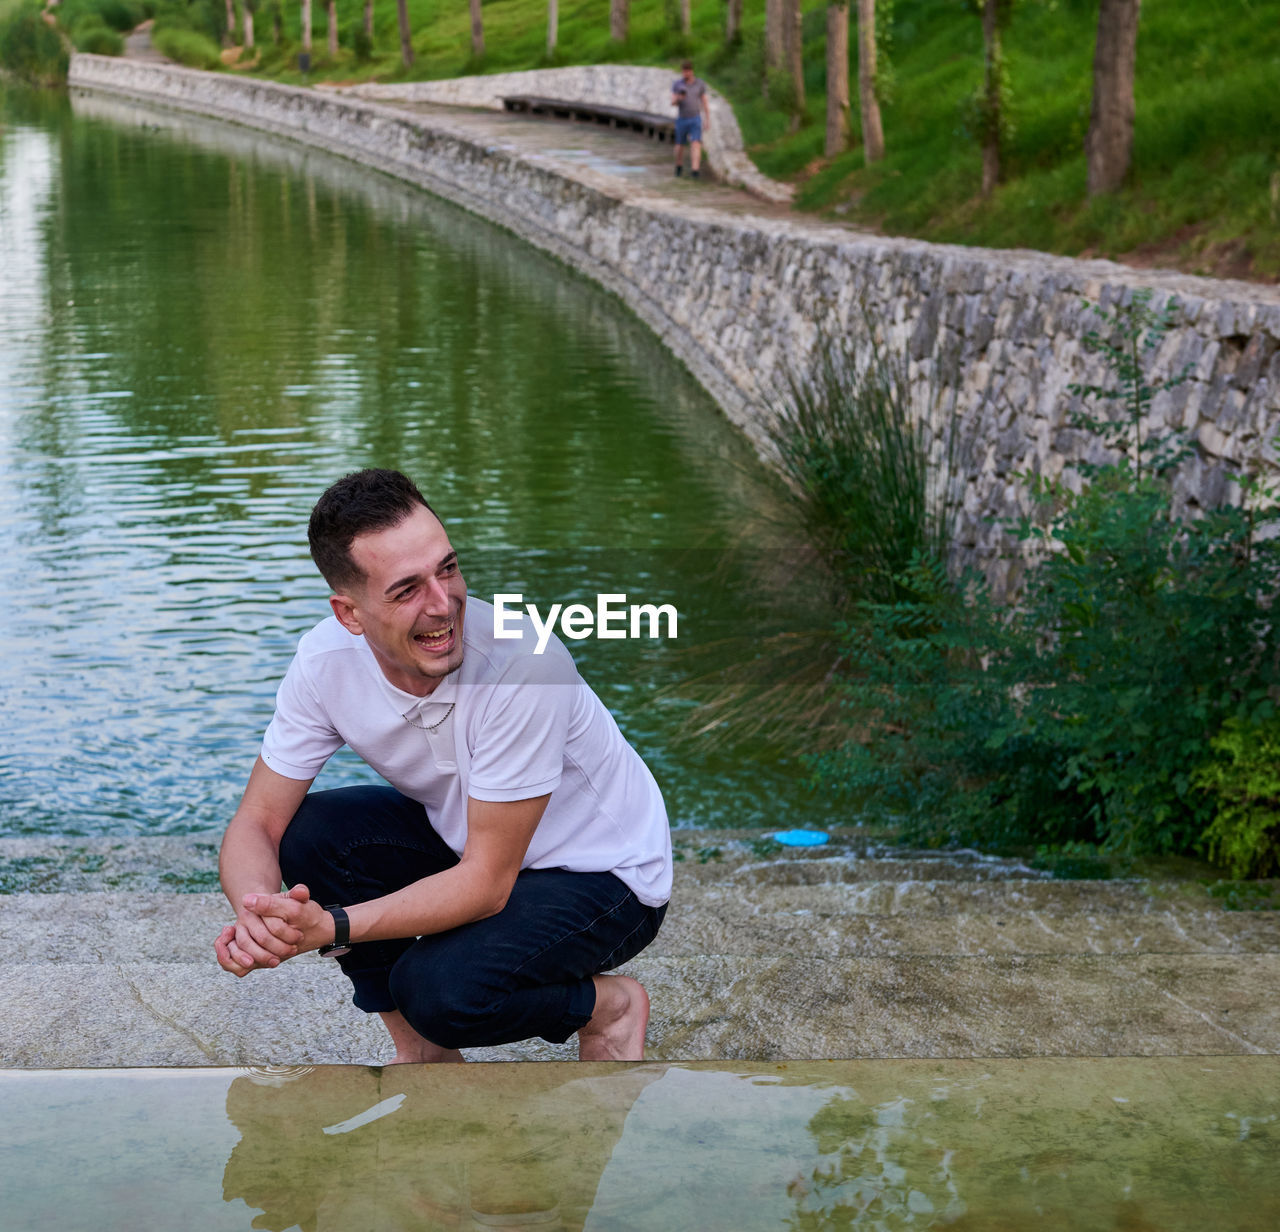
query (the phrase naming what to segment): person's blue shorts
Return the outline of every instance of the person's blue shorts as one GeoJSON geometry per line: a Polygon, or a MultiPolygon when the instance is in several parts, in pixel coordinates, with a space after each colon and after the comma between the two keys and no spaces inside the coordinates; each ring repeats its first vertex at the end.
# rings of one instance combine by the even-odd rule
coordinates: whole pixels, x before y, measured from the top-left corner
{"type": "Polygon", "coordinates": [[[700,116],[686,118],[677,118],[675,122],[675,145],[686,145],[694,141],[700,142],[702,138],[702,120],[700,116]]]}

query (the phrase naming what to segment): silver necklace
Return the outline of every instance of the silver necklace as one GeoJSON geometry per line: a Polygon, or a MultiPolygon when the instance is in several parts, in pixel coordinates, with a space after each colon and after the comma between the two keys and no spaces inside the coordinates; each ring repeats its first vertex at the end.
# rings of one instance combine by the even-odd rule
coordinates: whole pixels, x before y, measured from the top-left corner
{"type": "Polygon", "coordinates": [[[418,729],[430,732],[434,732],[444,724],[451,716],[455,707],[456,703],[450,703],[444,715],[434,724],[427,724],[416,722],[407,714],[402,715],[406,722],[418,729]]]}

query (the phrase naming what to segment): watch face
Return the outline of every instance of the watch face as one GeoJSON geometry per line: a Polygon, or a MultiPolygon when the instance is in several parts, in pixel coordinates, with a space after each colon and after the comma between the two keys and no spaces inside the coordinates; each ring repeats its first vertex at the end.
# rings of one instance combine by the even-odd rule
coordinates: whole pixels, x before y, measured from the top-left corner
{"type": "Polygon", "coordinates": [[[320,947],[319,952],[322,956],[336,958],[349,953],[352,947],[349,945],[329,945],[320,947]]]}

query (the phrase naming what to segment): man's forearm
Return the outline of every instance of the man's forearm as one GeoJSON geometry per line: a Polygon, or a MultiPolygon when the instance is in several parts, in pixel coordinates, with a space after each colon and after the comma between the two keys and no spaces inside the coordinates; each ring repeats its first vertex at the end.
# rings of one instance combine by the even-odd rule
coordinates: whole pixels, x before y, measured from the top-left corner
{"type": "Polygon", "coordinates": [[[282,881],[277,844],[264,829],[239,812],[229,824],[222,842],[219,863],[220,878],[223,890],[233,910],[238,914],[242,909],[244,895],[251,893],[277,894],[281,891],[282,881]]]}
{"type": "Polygon", "coordinates": [[[427,877],[388,895],[347,907],[353,942],[394,939],[438,933],[497,914],[503,907],[510,890],[480,866],[464,862],[427,877]]]}

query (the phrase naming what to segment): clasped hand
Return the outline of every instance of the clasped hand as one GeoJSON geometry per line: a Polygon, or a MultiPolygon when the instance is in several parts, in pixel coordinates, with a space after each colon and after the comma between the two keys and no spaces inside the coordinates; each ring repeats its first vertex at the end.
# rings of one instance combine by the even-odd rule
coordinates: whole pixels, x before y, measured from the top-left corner
{"type": "Polygon", "coordinates": [[[272,968],[301,953],[316,949],[333,940],[333,919],[323,907],[312,901],[307,886],[297,884],[284,894],[246,894],[235,922],[222,929],[214,943],[219,966],[240,978],[256,969],[272,968]]]}

